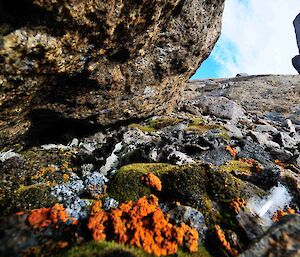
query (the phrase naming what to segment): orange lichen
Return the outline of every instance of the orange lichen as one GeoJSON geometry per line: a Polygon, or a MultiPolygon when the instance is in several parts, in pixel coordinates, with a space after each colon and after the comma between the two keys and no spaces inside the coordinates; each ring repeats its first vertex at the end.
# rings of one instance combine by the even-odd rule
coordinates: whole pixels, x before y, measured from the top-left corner
{"type": "Polygon", "coordinates": [[[257,160],[249,158],[239,158],[239,162],[240,161],[244,162],[252,166],[252,172],[259,173],[262,171],[263,167],[257,160]]]}
{"type": "Polygon", "coordinates": [[[29,215],[27,219],[28,223],[34,228],[40,228],[49,226],[51,223],[51,221],[49,217],[51,209],[52,208],[39,208],[41,209],[32,210],[29,215]]]}
{"type": "Polygon", "coordinates": [[[106,238],[106,234],[105,230],[106,228],[106,224],[108,220],[108,215],[105,211],[101,209],[102,205],[100,201],[96,201],[93,205],[91,211],[91,215],[88,222],[88,228],[93,231],[93,236],[94,240],[105,240],[106,238]]]}
{"type": "Polygon", "coordinates": [[[234,198],[230,203],[229,207],[231,207],[229,208],[237,214],[241,211],[240,210],[244,208],[245,206],[245,200],[240,198],[234,198]]]}
{"type": "Polygon", "coordinates": [[[69,219],[73,221],[73,224],[76,224],[77,222],[74,218],[70,218],[63,205],[59,204],[55,204],[53,207],[47,208],[43,208],[37,209],[30,211],[30,213],[27,218],[28,224],[34,228],[42,228],[59,223],[66,223],[69,219]]]}
{"type": "Polygon", "coordinates": [[[148,186],[158,191],[161,191],[162,189],[162,185],[161,181],[157,176],[152,173],[148,173],[143,176],[142,176],[141,180],[148,186]]]}
{"type": "Polygon", "coordinates": [[[56,245],[56,247],[61,249],[65,248],[69,246],[69,243],[65,241],[59,241],[56,245]]]}
{"type": "Polygon", "coordinates": [[[55,224],[59,222],[60,221],[64,223],[68,221],[69,217],[69,215],[67,211],[66,213],[64,206],[60,204],[55,204],[51,209],[50,213],[50,217],[51,221],[55,224]]]}
{"type": "Polygon", "coordinates": [[[232,146],[227,145],[225,149],[230,153],[232,157],[236,157],[237,153],[236,149],[231,147],[232,146]]]}
{"type": "Polygon", "coordinates": [[[68,172],[72,172],[72,168],[69,167],[69,163],[68,162],[64,162],[61,166],[60,170],[61,169],[63,171],[68,172]]]}
{"type": "Polygon", "coordinates": [[[224,232],[220,227],[219,225],[215,225],[215,232],[221,244],[225,249],[231,256],[236,256],[238,255],[238,251],[237,249],[233,249],[230,244],[227,240],[224,232]]]}
{"type": "Polygon", "coordinates": [[[135,202],[131,201],[127,203],[123,203],[116,209],[106,212],[101,209],[101,203],[97,201],[93,205],[90,218],[88,223],[88,227],[93,233],[93,238],[96,240],[102,240],[108,238],[124,244],[128,244],[143,248],[146,252],[159,256],[171,254],[175,254],[178,248],[185,244],[191,252],[196,252],[198,249],[198,232],[185,224],[183,224],[179,227],[172,225],[164,215],[158,205],[158,199],[152,195],[149,197],[143,197],[135,202]]]}
{"type": "Polygon", "coordinates": [[[295,214],[296,211],[294,209],[290,208],[289,207],[286,211],[282,210],[277,211],[273,216],[272,219],[273,222],[277,222],[278,221],[283,217],[290,214],[295,214]]]}
{"type": "Polygon", "coordinates": [[[24,215],[26,213],[24,211],[20,211],[20,212],[15,213],[15,215],[20,216],[24,215]]]}
{"type": "Polygon", "coordinates": [[[31,177],[31,179],[36,180],[44,176],[45,174],[52,173],[58,170],[59,169],[55,166],[51,165],[50,166],[42,167],[38,170],[36,174],[31,177]]]}

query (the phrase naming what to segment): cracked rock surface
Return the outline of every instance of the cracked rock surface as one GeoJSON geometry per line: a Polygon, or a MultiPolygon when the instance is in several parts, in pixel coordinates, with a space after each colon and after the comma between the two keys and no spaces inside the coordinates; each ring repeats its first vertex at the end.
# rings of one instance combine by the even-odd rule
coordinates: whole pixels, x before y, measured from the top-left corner
{"type": "Polygon", "coordinates": [[[86,1],[70,0],[65,1],[43,0],[18,1],[0,2],[0,52],[1,56],[0,67],[0,82],[1,86],[0,105],[0,145],[7,144],[10,140],[19,139],[30,127],[34,127],[36,122],[58,119],[74,120],[91,124],[107,125],[118,121],[144,117],[162,112],[174,106],[184,87],[185,83],[211,51],[220,33],[222,15],[224,0],[205,1],[201,0],[154,0],[146,1],[114,0],[90,0],[86,1]]]}

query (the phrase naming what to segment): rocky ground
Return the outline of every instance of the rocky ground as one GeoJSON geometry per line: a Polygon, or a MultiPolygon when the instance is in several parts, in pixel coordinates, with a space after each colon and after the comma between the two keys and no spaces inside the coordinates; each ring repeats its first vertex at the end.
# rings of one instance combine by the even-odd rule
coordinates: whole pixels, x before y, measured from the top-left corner
{"type": "Polygon", "coordinates": [[[183,96],[172,113],[151,117],[109,127],[88,129],[73,123],[56,123],[62,127],[35,129],[23,143],[8,146],[0,152],[0,210],[1,214],[0,229],[0,256],[149,256],[149,252],[157,255],[174,254],[171,256],[300,256],[300,218],[299,214],[300,200],[300,76],[242,76],[231,79],[196,81],[189,82],[183,96]],[[161,241],[146,244],[141,233],[138,238],[126,239],[120,235],[120,225],[115,218],[118,212],[119,217],[128,230],[148,232],[156,239],[158,234],[151,234],[149,226],[157,233],[162,220],[169,217],[165,222],[172,232],[189,231],[189,236],[177,241],[164,230],[161,241]],[[171,243],[180,247],[176,253],[166,246],[171,243]],[[94,217],[101,217],[104,222],[93,225],[94,217]],[[82,131],[80,137],[74,138],[74,128],[82,131]],[[136,206],[145,211],[134,213],[136,206]],[[101,210],[96,208],[99,200],[102,204],[101,210]],[[137,227],[138,219],[145,222],[137,227]],[[158,219],[154,219],[158,214],[163,215],[158,219]],[[194,248],[195,237],[198,244],[194,248]],[[137,223],[131,222],[138,217],[137,223]]]}

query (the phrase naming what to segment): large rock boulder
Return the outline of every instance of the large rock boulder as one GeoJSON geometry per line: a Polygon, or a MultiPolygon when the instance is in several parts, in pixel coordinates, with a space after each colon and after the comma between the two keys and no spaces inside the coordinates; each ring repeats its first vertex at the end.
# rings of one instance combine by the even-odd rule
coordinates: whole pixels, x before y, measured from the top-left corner
{"type": "Polygon", "coordinates": [[[0,52],[1,58],[0,67],[1,71],[0,76],[1,91],[0,100],[0,145],[9,142],[25,132],[31,127],[65,126],[74,127],[69,124],[57,122],[64,120],[106,125],[122,120],[144,117],[167,109],[175,103],[189,77],[194,73],[201,63],[210,53],[220,33],[221,22],[224,0],[142,0],[138,1],[126,0],[66,0],[30,0],[22,1],[12,0],[0,2],[0,52]]]}

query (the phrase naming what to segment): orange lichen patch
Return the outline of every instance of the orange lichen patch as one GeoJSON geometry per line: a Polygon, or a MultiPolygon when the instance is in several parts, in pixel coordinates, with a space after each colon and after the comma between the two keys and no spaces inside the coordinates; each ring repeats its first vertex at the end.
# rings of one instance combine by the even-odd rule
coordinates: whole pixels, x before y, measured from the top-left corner
{"type": "Polygon", "coordinates": [[[28,223],[34,228],[36,228],[40,227],[40,228],[49,226],[51,223],[51,221],[49,217],[51,209],[52,208],[39,208],[41,209],[32,210],[29,215],[27,219],[28,223]]]}
{"type": "Polygon", "coordinates": [[[239,158],[239,162],[240,161],[244,162],[252,166],[252,172],[260,173],[262,171],[263,167],[257,160],[249,158],[239,158]]]}
{"type": "Polygon", "coordinates": [[[63,171],[68,172],[72,172],[72,168],[69,167],[69,163],[68,162],[64,162],[61,166],[60,170],[61,169],[63,171]]]}
{"type": "Polygon", "coordinates": [[[239,213],[241,209],[244,209],[245,205],[245,200],[240,198],[234,198],[230,203],[229,207],[231,207],[229,208],[237,214],[239,213]]]}
{"type": "Polygon", "coordinates": [[[68,174],[63,174],[63,178],[64,182],[65,182],[69,181],[70,177],[70,175],[68,174]]]}
{"type": "Polygon", "coordinates": [[[69,245],[69,243],[65,241],[60,241],[56,244],[57,248],[58,248],[62,249],[68,247],[69,245]]]}
{"type": "Polygon", "coordinates": [[[49,165],[51,166],[42,167],[38,170],[36,174],[31,177],[31,179],[36,180],[42,177],[46,174],[56,172],[54,171],[58,171],[58,168],[55,166],[53,166],[49,165]]]}
{"type": "Polygon", "coordinates": [[[108,215],[105,211],[101,209],[102,205],[100,201],[96,201],[93,205],[91,211],[91,215],[88,222],[88,228],[93,231],[93,236],[94,240],[105,240],[106,238],[106,231],[105,231],[108,219],[108,215]]]}
{"type": "Polygon", "coordinates": [[[238,251],[237,250],[232,248],[230,244],[226,239],[226,237],[224,232],[220,227],[219,225],[215,225],[215,232],[221,244],[225,249],[231,256],[236,256],[238,255],[238,251]]]}
{"type": "Polygon", "coordinates": [[[295,214],[296,211],[294,209],[290,208],[289,207],[286,211],[282,210],[277,211],[273,216],[272,219],[273,222],[277,222],[278,221],[283,217],[290,214],[295,214]]]}
{"type": "Polygon", "coordinates": [[[275,161],[274,159],[274,163],[280,166],[284,166],[284,163],[280,160],[276,159],[275,161]]]}
{"type": "Polygon", "coordinates": [[[176,253],[178,248],[185,244],[191,252],[196,252],[198,249],[198,232],[185,224],[183,224],[179,227],[172,225],[164,215],[158,205],[158,200],[153,194],[149,197],[143,197],[135,202],[131,201],[130,202],[121,204],[118,208],[108,212],[106,212],[101,209],[101,203],[97,201],[93,205],[90,218],[88,223],[88,227],[93,233],[93,237],[95,240],[112,239],[118,242],[132,245],[143,248],[146,252],[159,256],[163,256],[176,253]]]}
{"type": "Polygon", "coordinates": [[[161,181],[157,176],[152,173],[148,173],[143,176],[142,176],[141,180],[148,186],[158,191],[161,191],[162,189],[162,185],[161,181]]]}
{"type": "Polygon", "coordinates": [[[15,215],[20,216],[24,215],[26,213],[24,211],[20,211],[20,212],[15,213],[15,215]]]}
{"type": "Polygon", "coordinates": [[[55,224],[59,222],[60,221],[64,223],[68,221],[69,217],[68,211],[67,213],[65,209],[62,204],[56,204],[51,208],[50,217],[51,221],[55,224]]]}
{"type": "Polygon", "coordinates": [[[237,153],[236,149],[231,147],[232,146],[227,145],[225,149],[230,153],[232,157],[236,157],[237,153]]]}
{"type": "Polygon", "coordinates": [[[34,228],[41,228],[56,224],[60,222],[65,223],[70,219],[73,221],[73,225],[77,221],[73,218],[70,218],[63,205],[57,204],[56,203],[53,207],[47,208],[43,208],[37,209],[30,211],[30,213],[27,218],[28,223],[34,228]]]}

